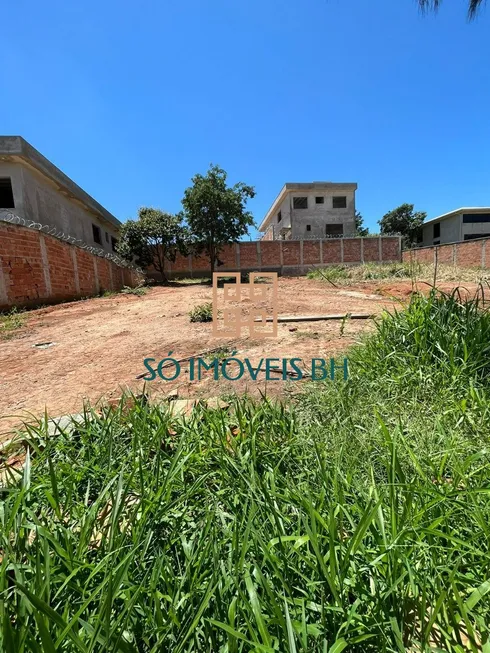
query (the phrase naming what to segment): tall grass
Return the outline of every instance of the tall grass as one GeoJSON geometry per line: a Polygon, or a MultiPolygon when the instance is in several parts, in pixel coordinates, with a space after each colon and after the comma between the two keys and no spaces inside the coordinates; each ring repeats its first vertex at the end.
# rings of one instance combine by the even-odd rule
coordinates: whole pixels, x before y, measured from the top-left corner
{"type": "Polygon", "coordinates": [[[417,261],[379,264],[377,263],[367,263],[360,265],[334,265],[321,268],[315,268],[308,273],[307,278],[328,281],[340,285],[347,285],[354,282],[387,281],[412,280],[433,282],[435,277],[437,282],[458,282],[487,283],[490,278],[488,271],[480,268],[462,268],[447,264],[438,264],[436,269],[433,264],[423,264],[417,261]]]}
{"type": "Polygon", "coordinates": [[[490,595],[490,426],[486,376],[478,362],[485,354],[486,313],[469,307],[463,320],[458,296],[434,295],[414,300],[407,311],[382,320],[371,340],[354,352],[351,379],[339,385],[312,384],[294,406],[238,398],[228,410],[211,410],[200,405],[189,418],[175,418],[166,408],[141,401],[97,413],[88,409],[82,422],[49,438],[45,422],[29,427],[25,439],[28,455],[22,479],[4,487],[0,512],[0,615],[3,651],[199,651],[220,652],[265,651],[314,652],[489,651],[490,595]],[[482,334],[476,345],[467,344],[468,355],[443,353],[437,348],[456,342],[459,337],[482,334]],[[419,375],[439,375],[429,394],[419,375]],[[423,348],[417,332],[420,328],[431,354],[416,363],[423,348]],[[381,362],[392,357],[396,374],[388,364],[375,373],[381,362]],[[412,374],[400,375],[404,359],[412,374]]]}

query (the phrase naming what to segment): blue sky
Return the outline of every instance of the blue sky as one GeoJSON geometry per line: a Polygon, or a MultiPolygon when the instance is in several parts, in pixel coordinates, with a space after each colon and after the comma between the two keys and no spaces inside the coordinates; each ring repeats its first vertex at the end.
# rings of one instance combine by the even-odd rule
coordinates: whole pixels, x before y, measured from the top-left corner
{"type": "Polygon", "coordinates": [[[20,0],[5,5],[1,22],[11,27],[3,31],[0,80],[0,133],[22,135],[122,221],[135,216],[138,206],[150,205],[178,212],[183,192],[195,172],[205,172],[212,161],[227,169],[230,182],[242,180],[255,186],[257,195],[250,205],[258,224],[285,181],[357,181],[357,205],[372,231],[383,213],[406,201],[433,217],[461,206],[490,205],[490,9],[483,10],[475,22],[467,23],[465,0],[446,0],[437,15],[422,16],[413,0],[161,0],[133,2],[106,0],[77,2],[20,0]]]}

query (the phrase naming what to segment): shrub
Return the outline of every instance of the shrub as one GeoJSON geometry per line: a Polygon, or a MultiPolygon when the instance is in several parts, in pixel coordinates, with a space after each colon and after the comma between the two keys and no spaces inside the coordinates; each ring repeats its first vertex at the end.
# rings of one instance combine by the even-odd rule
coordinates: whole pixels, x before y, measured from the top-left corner
{"type": "Polygon", "coordinates": [[[211,302],[207,303],[204,303],[193,308],[189,313],[190,318],[190,322],[211,322],[213,318],[213,308],[211,302]]]}

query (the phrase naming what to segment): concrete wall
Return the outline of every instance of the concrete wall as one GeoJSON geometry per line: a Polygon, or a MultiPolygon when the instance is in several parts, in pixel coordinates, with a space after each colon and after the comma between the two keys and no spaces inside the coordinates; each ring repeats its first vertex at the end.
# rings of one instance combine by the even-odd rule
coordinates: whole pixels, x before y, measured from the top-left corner
{"type": "MultiPolygon", "coordinates": [[[[250,272],[255,271],[275,271],[284,276],[294,276],[303,275],[313,268],[341,264],[351,265],[366,262],[393,262],[401,260],[401,239],[397,235],[388,237],[364,238],[345,238],[318,240],[286,241],[275,240],[250,242],[242,242],[226,246],[221,251],[220,260],[224,263],[215,270],[219,272],[234,271],[250,272]]],[[[192,256],[185,257],[178,255],[174,263],[166,262],[166,274],[168,278],[201,277],[209,277],[210,266],[208,258],[204,255],[198,257],[192,256]]],[[[147,272],[149,277],[159,280],[159,275],[151,267],[147,272]]]]}
{"type": "Polygon", "coordinates": [[[487,269],[490,268],[490,239],[486,238],[432,247],[425,247],[408,250],[403,251],[402,257],[404,262],[416,262],[428,264],[434,264],[437,256],[438,264],[443,264],[456,265],[462,267],[474,267],[487,269]]]}
{"type": "Polygon", "coordinates": [[[124,285],[135,286],[143,278],[134,270],[122,267],[108,259],[96,256],[80,248],[33,229],[0,222],[0,311],[14,306],[19,307],[35,306],[95,295],[106,290],[120,290],[124,285]]]}
{"type": "Polygon", "coordinates": [[[26,164],[0,161],[0,177],[11,177],[15,207],[13,212],[26,219],[55,227],[68,234],[83,241],[87,244],[100,247],[108,252],[112,252],[111,236],[118,238],[118,230],[110,223],[87,209],[83,203],[73,198],[68,197],[61,192],[54,182],[26,164]],[[102,245],[95,243],[93,236],[92,223],[101,228],[102,245]]]}
{"type": "MultiPolygon", "coordinates": [[[[457,242],[457,241],[462,240],[461,229],[461,221],[462,217],[461,214],[456,214],[440,221],[440,244],[457,242]]],[[[432,246],[434,243],[433,232],[434,234],[434,222],[423,227],[423,241],[422,239],[423,246],[432,246]]]]}
{"type": "Polygon", "coordinates": [[[355,234],[355,191],[314,189],[315,190],[301,190],[289,192],[280,205],[271,222],[274,228],[274,238],[279,239],[279,231],[283,228],[291,228],[291,239],[298,240],[310,238],[315,239],[321,239],[326,237],[326,224],[339,223],[344,224],[344,235],[355,234]],[[308,209],[293,209],[293,201],[294,197],[308,197],[308,209]],[[333,208],[333,196],[345,196],[347,204],[345,209],[333,208]],[[316,197],[321,197],[325,200],[323,204],[316,204],[316,197]],[[278,221],[279,210],[281,214],[281,220],[278,221]],[[310,230],[306,230],[309,224],[310,230]]]}
{"type": "MultiPolygon", "coordinates": [[[[423,246],[430,246],[440,244],[456,243],[465,240],[465,236],[482,237],[487,237],[490,233],[490,222],[463,222],[463,211],[444,219],[439,222],[440,226],[440,243],[434,243],[433,233],[434,223],[432,223],[423,227],[423,246]]],[[[481,210],[480,212],[469,212],[468,214],[475,217],[482,214],[481,210]]]]}

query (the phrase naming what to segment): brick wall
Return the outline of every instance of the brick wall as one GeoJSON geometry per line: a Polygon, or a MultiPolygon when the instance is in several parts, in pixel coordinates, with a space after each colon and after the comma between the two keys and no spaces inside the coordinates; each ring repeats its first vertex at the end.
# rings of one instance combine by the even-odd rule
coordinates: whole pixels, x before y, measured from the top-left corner
{"type": "Polygon", "coordinates": [[[490,239],[486,238],[482,238],[458,243],[412,249],[403,251],[402,257],[404,262],[414,261],[426,264],[433,264],[437,258],[438,263],[454,265],[465,267],[490,268],[490,239]]]}
{"type": "Polygon", "coordinates": [[[102,258],[36,230],[16,225],[0,223],[0,311],[13,306],[24,307],[57,302],[94,295],[105,290],[119,290],[125,285],[136,285],[142,276],[130,268],[123,268],[108,259],[102,258]]]}
{"type": "MultiPolygon", "coordinates": [[[[330,265],[357,264],[364,262],[392,262],[401,260],[400,238],[396,235],[371,238],[352,238],[294,241],[290,240],[274,241],[241,242],[224,247],[220,253],[220,260],[224,263],[216,269],[221,272],[230,271],[276,271],[283,275],[297,276],[305,274],[314,267],[330,265]]],[[[192,277],[209,276],[210,264],[205,254],[198,257],[192,256],[185,257],[177,256],[176,262],[166,262],[166,273],[169,278],[178,277],[192,277]]],[[[147,275],[158,280],[159,276],[151,267],[147,275]]]]}

